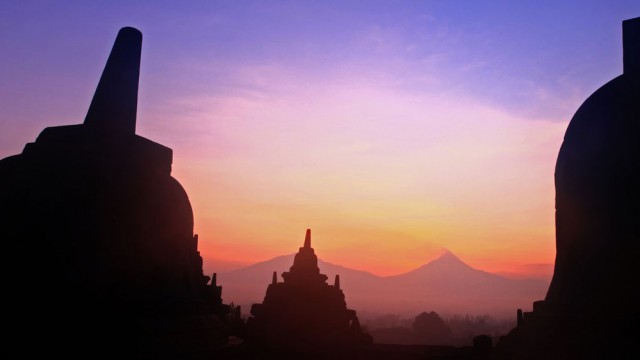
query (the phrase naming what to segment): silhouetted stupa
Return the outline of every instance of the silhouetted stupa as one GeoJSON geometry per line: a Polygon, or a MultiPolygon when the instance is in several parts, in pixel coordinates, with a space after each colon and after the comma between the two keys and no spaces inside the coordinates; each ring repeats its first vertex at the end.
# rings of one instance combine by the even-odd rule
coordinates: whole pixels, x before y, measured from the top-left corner
{"type": "Polygon", "coordinates": [[[640,258],[640,18],[623,21],[624,73],[600,88],[583,103],[570,122],[557,160],[555,177],[556,191],[556,258],[554,275],[545,300],[534,303],[533,312],[519,315],[518,326],[499,346],[500,355],[506,359],[550,359],[611,358],[613,351],[627,350],[636,352],[640,339],[638,324],[640,320],[640,268],[637,263],[640,258]]]}
{"type": "Polygon", "coordinates": [[[12,258],[11,266],[5,261],[5,306],[12,313],[3,319],[12,339],[35,346],[22,347],[22,351],[46,350],[48,355],[61,354],[91,358],[96,354],[114,353],[123,358],[144,357],[188,358],[205,353],[225,340],[225,334],[220,318],[226,311],[216,284],[207,285],[209,277],[203,274],[197,235],[193,235],[193,215],[188,197],[181,185],[171,176],[172,150],[135,134],[137,99],[142,34],[134,28],[122,28],[118,35],[83,124],[45,128],[34,143],[27,144],[22,153],[0,160],[0,206],[2,210],[2,231],[3,255],[12,258]]]}
{"type": "Polygon", "coordinates": [[[334,285],[327,284],[327,275],[321,274],[317,264],[318,260],[311,245],[311,231],[307,229],[304,245],[295,256],[294,262],[289,271],[282,274],[283,282],[277,282],[277,273],[273,274],[272,282],[268,287],[263,303],[253,305],[250,313],[254,316],[249,319],[247,325],[250,338],[266,346],[282,350],[329,350],[355,344],[371,342],[371,336],[362,333],[356,312],[347,308],[344,294],[340,288],[340,280],[337,274],[334,285]]]}

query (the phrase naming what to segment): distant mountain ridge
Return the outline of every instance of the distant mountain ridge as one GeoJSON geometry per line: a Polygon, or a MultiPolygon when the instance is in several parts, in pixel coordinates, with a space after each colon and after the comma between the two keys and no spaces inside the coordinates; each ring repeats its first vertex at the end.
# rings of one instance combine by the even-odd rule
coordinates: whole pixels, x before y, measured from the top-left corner
{"type": "MultiPolygon", "coordinates": [[[[319,260],[318,265],[321,271],[329,277],[329,283],[333,284],[335,275],[340,274],[341,284],[349,307],[366,314],[386,314],[390,313],[408,316],[414,316],[423,311],[436,311],[443,314],[488,314],[498,317],[514,317],[517,308],[528,308],[534,300],[543,299],[549,284],[549,280],[539,279],[512,279],[473,268],[449,251],[445,251],[441,256],[413,270],[403,274],[383,277],[319,260]]],[[[280,274],[292,265],[294,254],[280,256],[233,271],[218,274],[218,283],[223,286],[223,298],[225,302],[233,302],[244,307],[243,312],[248,312],[250,304],[261,302],[274,271],[278,271],[278,279],[282,281],[280,274]]]]}

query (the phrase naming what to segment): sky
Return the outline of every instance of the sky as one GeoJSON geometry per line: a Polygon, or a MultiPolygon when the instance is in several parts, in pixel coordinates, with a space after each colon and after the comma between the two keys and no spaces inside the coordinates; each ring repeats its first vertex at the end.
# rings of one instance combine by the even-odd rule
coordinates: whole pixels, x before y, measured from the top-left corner
{"type": "Polygon", "coordinates": [[[640,16],[639,1],[304,1],[2,1],[0,7],[0,158],[18,153],[46,127],[82,123],[119,27],[136,26],[144,34],[136,133],[174,149],[173,175],[185,187],[194,209],[195,227],[207,271],[224,271],[296,251],[303,243],[305,229],[312,228],[315,251],[323,260],[381,275],[399,274],[420,266],[448,249],[474,267],[495,272],[530,275],[554,262],[555,248],[553,171],[559,148],[570,117],[593,91],[622,72],[621,21],[640,16]]]}

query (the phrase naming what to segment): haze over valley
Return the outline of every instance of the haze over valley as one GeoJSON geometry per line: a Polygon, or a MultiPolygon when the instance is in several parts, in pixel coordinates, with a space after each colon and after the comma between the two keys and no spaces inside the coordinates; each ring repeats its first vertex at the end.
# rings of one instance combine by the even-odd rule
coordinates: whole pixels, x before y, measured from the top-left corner
{"type": "MultiPolygon", "coordinates": [[[[516,308],[529,309],[533,301],[543,299],[549,284],[549,278],[513,279],[473,268],[446,249],[439,257],[412,271],[392,276],[378,276],[370,273],[323,261],[320,252],[318,263],[320,271],[329,277],[329,282],[333,283],[336,274],[340,275],[340,282],[348,304],[365,319],[387,314],[394,314],[405,317],[412,317],[424,311],[435,311],[444,315],[466,314],[477,315],[488,315],[498,318],[515,318],[516,308]]],[[[281,256],[243,268],[218,274],[218,284],[223,286],[223,298],[226,303],[232,302],[243,307],[243,313],[248,313],[251,304],[261,302],[275,270],[278,274],[278,280],[282,281],[280,274],[288,270],[293,262],[294,254],[281,256]]]]}

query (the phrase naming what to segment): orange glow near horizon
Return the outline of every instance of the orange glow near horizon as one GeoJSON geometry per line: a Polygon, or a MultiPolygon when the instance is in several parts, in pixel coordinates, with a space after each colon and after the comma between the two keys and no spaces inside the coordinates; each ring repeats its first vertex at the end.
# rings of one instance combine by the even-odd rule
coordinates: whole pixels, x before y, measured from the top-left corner
{"type": "Polygon", "coordinates": [[[428,262],[447,248],[472,266],[487,271],[528,275],[533,264],[553,264],[555,255],[553,170],[566,122],[524,120],[502,111],[469,101],[362,90],[341,94],[337,89],[324,94],[306,94],[276,102],[266,99],[239,103],[235,98],[200,102],[202,127],[216,136],[218,142],[175,150],[174,176],[185,186],[194,208],[195,230],[200,236],[200,249],[209,271],[224,271],[297,251],[302,242],[306,227],[313,230],[313,245],[322,260],[380,275],[391,275],[409,271],[428,262]],[[303,101],[309,98],[316,99],[312,105],[303,101]]]}

